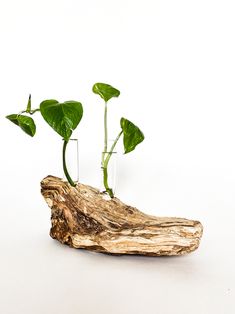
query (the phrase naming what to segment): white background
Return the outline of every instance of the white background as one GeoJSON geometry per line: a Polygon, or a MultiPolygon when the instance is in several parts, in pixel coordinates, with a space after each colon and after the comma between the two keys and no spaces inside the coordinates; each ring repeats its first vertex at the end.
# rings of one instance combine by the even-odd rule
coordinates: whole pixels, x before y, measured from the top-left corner
{"type": "Polygon", "coordinates": [[[85,0],[42,0],[38,1],[20,0],[0,0],[0,84],[1,88],[0,123],[1,144],[0,165],[1,216],[0,221],[0,314],[7,314],[111,314],[154,313],[229,314],[235,312],[235,250],[234,246],[235,232],[235,54],[235,2],[226,0],[163,0],[85,0]],[[40,194],[40,180],[48,174],[61,175],[61,138],[43,122],[40,116],[35,117],[38,127],[36,136],[32,139],[3,117],[23,110],[30,92],[35,109],[43,99],[53,98],[62,101],[71,99],[81,101],[84,107],[84,117],[78,128],[80,159],[80,181],[97,187],[100,181],[100,156],[103,140],[103,105],[99,97],[91,92],[92,85],[99,81],[111,84],[121,91],[120,97],[109,102],[109,125],[110,137],[115,137],[119,129],[119,118],[124,116],[137,124],[144,132],[146,139],[132,154],[119,157],[117,196],[126,202],[148,213],[164,216],[177,216],[200,220],[205,229],[200,248],[189,256],[170,258],[117,257],[70,249],[52,240],[48,234],[50,226],[50,212],[40,194]]]}

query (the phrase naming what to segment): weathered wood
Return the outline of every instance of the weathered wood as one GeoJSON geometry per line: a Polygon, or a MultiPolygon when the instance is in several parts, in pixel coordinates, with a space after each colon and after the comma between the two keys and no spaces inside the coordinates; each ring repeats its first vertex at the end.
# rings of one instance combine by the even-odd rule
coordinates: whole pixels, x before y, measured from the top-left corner
{"type": "Polygon", "coordinates": [[[156,217],[145,214],[133,207],[126,205],[117,198],[107,200],[104,195],[94,188],[80,183],[76,187],[72,187],[67,183],[56,177],[49,176],[41,181],[42,194],[52,211],[51,221],[52,225],[50,233],[51,237],[61,242],[75,248],[82,248],[94,251],[113,254],[136,254],[152,256],[169,255],[182,255],[193,251],[198,248],[203,230],[201,223],[197,221],[178,218],[174,218],[156,217]]]}

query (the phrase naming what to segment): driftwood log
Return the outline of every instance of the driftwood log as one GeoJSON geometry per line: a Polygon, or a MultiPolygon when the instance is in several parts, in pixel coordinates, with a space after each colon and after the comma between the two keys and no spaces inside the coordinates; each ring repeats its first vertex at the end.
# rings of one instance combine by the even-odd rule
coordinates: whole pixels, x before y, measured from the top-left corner
{"type": "Polygon", "coordinates": [[[201,223],[197,221],[178,218],[174,218],[156,217],[145,214],[133,207],[126,205],[117,198],[107,200],[100,191],[92,187],[85,185],[79,183],[76,187],[72,187],[67,183],[56,177],[49,176],[41,181],[42,194],[52,211],[51,219],[52,225],[50,233],[51,237],[63,243],[75,248],[82,248],[98,252],[113,254],[136,254],[152,256],[171,255],[182,255],[193,251],[198,248],[203,230],[201,223]]]}

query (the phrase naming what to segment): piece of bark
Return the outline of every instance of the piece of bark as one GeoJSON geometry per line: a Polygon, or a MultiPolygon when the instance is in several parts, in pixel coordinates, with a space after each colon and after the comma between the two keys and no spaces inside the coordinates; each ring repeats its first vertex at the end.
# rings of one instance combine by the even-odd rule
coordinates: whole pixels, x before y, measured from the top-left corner
{"type": "Polygon", "coordinates": [[[51,219],[52,225],[50,233],[51,237],[61,242],[75,248],[82,248],[94,251],[112,254],[136,254],[152,256],[171,255],[182,255],[193,251],[198,248],[203,230],[201,223],[197,221],[179,218],[169,218],[152,216],[145,214],[133,207],[126,205],[117,198],[107,200],[104,194],[92,187],[80,183],[75,187],[71,186],[57,177],[49,176],[41,181],[42,194],[51,209],[52,213],[51,219]]]}

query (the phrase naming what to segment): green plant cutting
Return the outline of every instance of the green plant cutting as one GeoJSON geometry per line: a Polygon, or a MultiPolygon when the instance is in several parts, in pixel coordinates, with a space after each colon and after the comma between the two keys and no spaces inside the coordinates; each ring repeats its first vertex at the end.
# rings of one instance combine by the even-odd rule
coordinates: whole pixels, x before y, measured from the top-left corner
{"type": "Polygon", "coordinates": [[[83,108],[81,103],[76,101],[66,101],[61,103],[53,99],[41,101],[39,108],[35,109],[31,109],[31,94],[29,97],[26,109],[17,114],[12,114],[5,117],[18,126],[27,134],[32,137],[36,134],[36,126],[34,120],[30,116],[37,112],[40,112],[43,118],[47,123],[51,127],[63,138],[63,145],[62,154],[63,166],[64,174],[71,186],[76,186],[76,183],[72,179],[68,171],[66,163],[66,148],[73,132],[81,121],[83,114],[83,108]]]}
{"type": "Polygon", "coordinates": [[[104,147],[102,157],[103,182],[106,191],[112,199],[114,195],[113,189],[109,186],[108,177],[108,165],[117,143],[123,134],[124,155],[134,150],[136,146],[144,140],[144,135],[140,129],[133,123],[125,118],[121,117],[120,124],[121,129],[119,132],[110,149],[108,147],[108,129],[107,120],[108,102],[111,98],[120,96],[120,91],[108,84],[102,83],[95,83],[92,89],[94,93],[99,95],[104,101],[104,147]]]}
{"type": "MultiPolygon", "coordinates": [[[[73,132],[77,127],[81,120],[83,115],[83,108],[81,103],[76,101],[66,101],[61,103],[56,100],[52,99],[42,101],[38,109],[32,109],[31,104],[31,96],[30,94],[26,108],[26,109],[16,114],[12,114],[5,117],[18,126],[27,134],[32,137],[36,134],[36,124],[31,116],[39,111],[46,123],[52,128],[62,137],[63,141],[62,157],[64,174],[71,186],[76,186],[76,183],[72,179],[68,171],[66,163],[66,149],[73,132]]],[[[115,140],[110,148],[108,146],[108,129],[107,120],[108,104],[109,100],[120,95],[120,91],[108,84],[102,83],[96,83],[93,87],[93,92],[101,97],[104,101],[104,147],[102,157],[103,183],[106,191],[111,198],[115,197],[113,190],[109,185],[108,176],[108,165],[117,143],[123,135],[123,139],[124,153],[126,154],[134,150],[136,146],[144,140],[144,136],[141,130],[133,123],[127,119],[122,117],[120,121],[120,130],[115,140]]]]}

